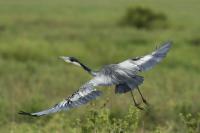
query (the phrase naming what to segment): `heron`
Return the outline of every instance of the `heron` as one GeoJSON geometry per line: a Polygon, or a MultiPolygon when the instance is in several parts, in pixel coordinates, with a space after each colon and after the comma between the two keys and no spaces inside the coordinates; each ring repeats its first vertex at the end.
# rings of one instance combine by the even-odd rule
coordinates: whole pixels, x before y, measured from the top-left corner
{"type": "Polygon", "coordinates": [[[83,85],[76,91],[73,94],[62,101],[47,109],[42,110],[42,111],[30,113],[28,112],[21,111],[18,113],[22,115],[37,116],[41,116],[50,114],[58,112],[65,110],[65,111],[79,106],[87,103],[92,100],[93,100],[102,95],[102,91],[96,89],[95,87],[102,86],[115,86],[115,93],[117,94],[121,94],[125,93],[130,92],[133,101],[135,106],[139,109],[143,110],[144,108],[140,106],[140,105],[135,99],[133,94],[133,90],[137,90],[139,92],[141,99],[144,104],[148,105],[147,101],[142,94],[139,87],[143,82],[144,80],[143,76],[140,76],[138,73],[146,71],[150,69],[162,60],[167,54],[171,47],[172,43],[169,41],[164,43],[159,47],[158,47],[152,52],[151,53],[144,56],[140,56],[135,58],[130,58],[122,62],[115,64],[111,64],[103,66],[100,70],[96,71],[94,71],[86,65],[79,61],[77,58],[69,56],[61,56],[60,58],[64,60],[66,62],[71,63],[80,67],[92,76],[93,78],[87,82],[83,85]]]}

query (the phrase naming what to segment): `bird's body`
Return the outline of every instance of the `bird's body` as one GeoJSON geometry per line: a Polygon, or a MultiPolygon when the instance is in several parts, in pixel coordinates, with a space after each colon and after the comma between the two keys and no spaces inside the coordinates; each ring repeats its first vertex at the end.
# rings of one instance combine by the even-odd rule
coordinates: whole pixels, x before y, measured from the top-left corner
{"type": "MultiPolygon", "coordinates": [[[[77,59],[73,57],[66,57],[62,56],[61,58],[65,60],[65,61],[76,65],[81,67],[86,71],[93,76],[93,78],[82,86],[74,93],[63,101],[46,110],[34,113],[28,113],[21,111],[20,114],[27,115],[35,116],[39,116],[57,112],[63,110],[67,110],[71,108],[79,106],[83,104],[85,104],[90,101],[101,95],[103,93],[100,91],[95,89],[96,86],[108,86],[115,85],[115,93],[125,93],[131,91],[131,95],[133,89],[137,89],[141,95],[143,101],[146,103],[146,101],[143,97],[140,91],[138,86],[142,84],[144,80],[144,78],[143,77],[138,75],[138,73],[144,71],[148,70],[163,59],[165,57],[171,46],[170,42],[167,42],[150,54],[144,56],[138,57],[131,59],[129,59],[117,64],[112,64],[103,66],[99,71],[93,71],[88,67],[82,63],[77,59]]],[[[134,97],[132,95],[135,105],[139,108],[141,109],[135,101],[134,97]]]]}

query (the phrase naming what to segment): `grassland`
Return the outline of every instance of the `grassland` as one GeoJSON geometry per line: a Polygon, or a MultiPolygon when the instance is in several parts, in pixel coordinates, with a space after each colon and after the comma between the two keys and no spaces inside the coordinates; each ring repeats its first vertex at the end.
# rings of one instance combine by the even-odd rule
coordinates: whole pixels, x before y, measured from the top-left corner
{"type": "Polygon", "coordinates": [[[154,0],[103,0],[99,1],[89,0],[75,0],[71,1],[61,0],[56,1],[52,0],[0,0],[0,110],[0,132],[9,133],[17,133],[70,132],[112,132],[130,132],[145,132],[178,133],[199,132],[200,115],[198,118],[200,111],[199,97],[200,93],[200,63],[199,59],[200,55],[200,19],[198,16],[200,2],[196,0],[170,0],[166,1],[154,0]],[[106,64],[115,63],[122,61],[127,58],[142,55],[147,53],[166,40],[172,40],[174,44],[168,56],[163,62],[147,73],[141,73],[145,78],[145,82],[140,88],[151,105],[146,112],[138,112],[134,107],[129,94],[119,95],[114,95],[114,87],[105,88],[101,88],[104,92],[104,96],[100,99],[79,108],[49,116],[38,118],[33,118],[20,116],[16,113],[22,109],[30,112],[40,110],[53,105],[72,93],[90,78],[83,70],[65,63],[57,58],[61,55],[72,55],[80,59],[92,68],[97,69],[106,64]],[[165,29],[147,30],[141,30],[129,27],[122,27],[117,25],[129,6],[144,6],[156,11],[165,13],[169,21],[169,28],[165,29]]]}

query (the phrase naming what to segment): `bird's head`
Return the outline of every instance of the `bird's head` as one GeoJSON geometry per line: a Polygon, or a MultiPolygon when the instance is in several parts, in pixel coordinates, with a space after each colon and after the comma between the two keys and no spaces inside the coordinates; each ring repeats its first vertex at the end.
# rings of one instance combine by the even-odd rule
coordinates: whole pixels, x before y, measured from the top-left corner
{"type": "Polygon", "coordinates": [[[66,62],[71,63],[78,66],[81,66],[79,61],[77,61],[79,60],[73,57],[61,56],[59,57],[64,60],[66,62]]]}

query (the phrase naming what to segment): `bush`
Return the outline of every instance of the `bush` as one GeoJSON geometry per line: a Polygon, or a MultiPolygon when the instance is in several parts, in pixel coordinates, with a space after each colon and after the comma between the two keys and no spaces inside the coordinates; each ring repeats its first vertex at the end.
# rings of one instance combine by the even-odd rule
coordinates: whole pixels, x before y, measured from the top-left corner
{"type": "Polygon", "coordinates": [[[80,131],[83,133],[91,133],[95,132],[104,133],[110,132],[111,133],[121,133],[136,132],[137,128],[138,130],[139,116],[139,111],[136,109],[132,107],[131,107],[128,112],[125,116],[121,118],[111,117],[111,113],[109,109],[105,108],[99,109],[101,110],[94,109],[90,110],[90,111],[85,118],[81,120],[80,119],[73,125],[76,125],[75,129],[76,128],[80,128],[80,131]]]}
{"type": "Polygon", "coordinates": [[[181,113],[180,116],[181,119],[184,124],[184,126],[185,130],[189,133],[196,133],[200,131],[200,113],[199,113],[195,116],[191,114],[190,113],[185,115],[181,113]]]}
{"type": "Polygon", "coordinates": [[[191,38],[193,39],[189,40],[189,43],[193,45],[194,46],[200,46],[200,37],[194,37],[196,38],[191,38]]]}
{"type": "Polygon", "coordinates": [[[150,9],[149,8],[139,7],[131,7],[130,9],[129,7],[125,15],[122,19],[121,24],[127,26],[125,25],[135,27],[139,29],[147,29],[162,28],[166,28],[167,26],[167,18],[165,14],[161,13],[156,13],[150,9]]]}

